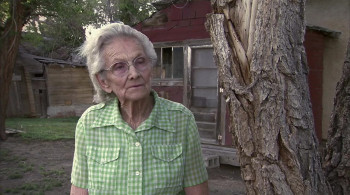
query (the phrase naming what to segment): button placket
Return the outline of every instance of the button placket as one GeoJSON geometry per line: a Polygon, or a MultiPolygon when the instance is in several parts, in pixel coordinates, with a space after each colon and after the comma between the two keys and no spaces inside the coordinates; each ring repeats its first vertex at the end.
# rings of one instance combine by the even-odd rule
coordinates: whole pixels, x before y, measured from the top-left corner
{"type": "Polygon", "coordinates": [[[128,181],[133,181],[128,183],[128,193],[131,194],[137,194],[142,191],[142,165],[142,156],[143,152],[142,150],[142,146],[138,139],[134,136],[133,138],[129,140],[129,147],[130,145],[129,152],[129,164],[128,162],[129,172],[128,177],[129,177],[128,181]]]}

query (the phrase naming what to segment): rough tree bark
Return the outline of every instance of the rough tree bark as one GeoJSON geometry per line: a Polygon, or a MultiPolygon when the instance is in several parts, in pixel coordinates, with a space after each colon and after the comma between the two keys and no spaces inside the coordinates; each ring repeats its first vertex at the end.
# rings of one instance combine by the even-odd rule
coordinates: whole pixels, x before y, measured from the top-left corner
{"type": "Polygon", "coordinates": [[[211,0],[214,13],[208,16],[207,28],[211,35],[216,60],[219,72],[219,83],[229,107],[232,134],[239,153],[242,176],[246,184],[247,194],[332,194],[331,190],[322,170],[314,128],[307,77],[308,70],[303,43],[305,30],[304,11],[306,3],[302,0],[271,0],[267,1],[249,0],[211,0]]]}
{"type": "Polygon", "coordinates": [[[328,137],[326,151],[326,155],[324,164],[324,168],[327,178],[333,189],[333,193],[337,195],[341,195],[350,194],[350,125],[349,127],[350,121],[350,41],[349,39],[347,50],[346,58],[344,63],[342,76],[340,80],[337,85],[333,113],[331,119],[330,127],[328,131],[328,137]]]}
{"type": "Polygon", "coordinates": [[[5,24],[4,29],[0,29],[0,95],[0,139],[5,140],[6,138],[5,127],[6,111],[8,102],[9,94],[9,88],[12,80],[12,76],[16,57],[18,52],[19,43],[20,41],[22,28],[24,24],[26,19],[29,15],[30,11],[30,7],[25,5],[26,1],[22,0],[12,0],[10,6],[11,8],[10,13],[10,17],[5,24]]]}

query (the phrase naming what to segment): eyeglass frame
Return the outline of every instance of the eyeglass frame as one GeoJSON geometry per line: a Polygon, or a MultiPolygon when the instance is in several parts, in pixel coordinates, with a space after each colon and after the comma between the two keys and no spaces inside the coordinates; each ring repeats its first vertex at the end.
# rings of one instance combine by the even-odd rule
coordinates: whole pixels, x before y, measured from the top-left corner
{"type": "Polygon", "coordinates": [[[130,66],[133,66],[134,66],[135,70],[139,71],[137,72],[142,72],[145,70],[140,70],[135,67],[135,61],[141,58],[144,58],[145,60],[149,60],[148,65],[152,65],[152,64],[155,60],[155,59],[148,57],[140,56],[135,58],[131,61],[125,60],[123,62],[123,60],[116,62],[111,65],[106,69],[103,69],[99,71],[101,73],[105,71],[110,71],[114,76],[118,76],[122,77],[126,75],[126,73],[128,73],[130,69],[130,66]],[[127,67],[127,71],[121,75],[117,75],[113,74],[112,68],[117,64],[119,63],[124,63],[126,64],[128,68],[127,67]],[[131,65],[130,64],[129,62],[132,62],[131,65]]]}

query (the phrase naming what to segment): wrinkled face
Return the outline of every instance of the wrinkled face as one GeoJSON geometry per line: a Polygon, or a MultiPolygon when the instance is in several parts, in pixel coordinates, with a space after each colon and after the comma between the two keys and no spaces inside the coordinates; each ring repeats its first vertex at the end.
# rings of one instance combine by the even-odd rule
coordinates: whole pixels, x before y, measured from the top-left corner
{"type": "Polygon", "coordinates": [[[147,62],[147,66],[143,66],[137,69],[132,65],[134,64],[146,63],[141,61],[144,59],[148,59],[144,51],[142,46],[137,39],[132,38],[128,37],[118,37],[120,38],[115,38],[107,45],[103,48],[102,53],[103,57],[105,61],[105,65],[103,69],[106,69],[101,73],[96,75],[101,87],[105,92],[110,93],[114,93],[118,98],[120,102],[131,101],[139,101],[144,99],[148,97],[150,93],[151,89],[151,68],[152,66],[150,61],[147,62]],[[121,74],[116,74],[119,64],[123,65],[128,64],[130,65],[127,71],[120,75],[121,74]]]}

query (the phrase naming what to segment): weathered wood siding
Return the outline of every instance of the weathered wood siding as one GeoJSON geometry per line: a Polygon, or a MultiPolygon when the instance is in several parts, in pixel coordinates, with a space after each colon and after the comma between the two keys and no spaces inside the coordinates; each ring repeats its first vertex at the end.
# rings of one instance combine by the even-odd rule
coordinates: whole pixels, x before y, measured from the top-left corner
{"type": "Polygon", "coordinates": [[[46,100],[46,86],[45,82],[46,82],[44,78],[40,78],[34,77],[34,74],[27,73],[27,76],[24,74],[23,67],[16,67],[13,78],[11,83],[9,95],[9,100],[7,110],[7,117],[29,117],[42,116],[46,116],[47,101],[46,100]],[[30,101],[29,94],[28,86],[31,86],[32,94],[32,101],[30,101]]]}
{"type": "Polygon", "coordinates": [[[12,81],[9,92],[9,101],[7,107],[7,114],[6,112],[7,117],[19,117],[28,116],[30,115],[29,102],[26,85],[24,77],[23,71],[15,70],[14,77],[13,75],[12,81]]]}
{"type": "Polygon", "coordinates": [[[48,99],[49,108],[48,109],[48,116],[78,116],[90,105],[92,105],[93,93],[93,88],[91,82],[89,78],[87,69],[84,67],[79,67],[59,65],[52,64],[46,66],[47,83],[48,99]]]}

